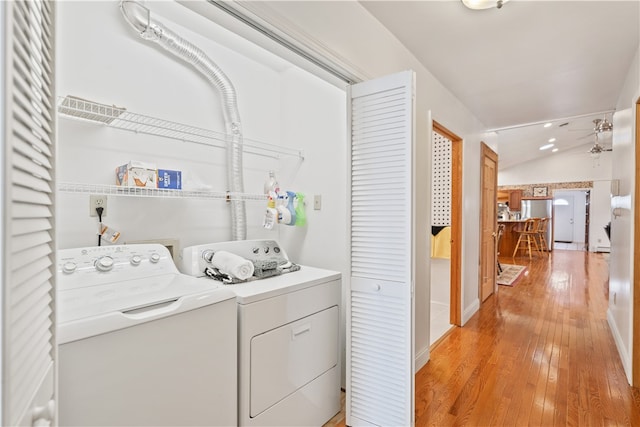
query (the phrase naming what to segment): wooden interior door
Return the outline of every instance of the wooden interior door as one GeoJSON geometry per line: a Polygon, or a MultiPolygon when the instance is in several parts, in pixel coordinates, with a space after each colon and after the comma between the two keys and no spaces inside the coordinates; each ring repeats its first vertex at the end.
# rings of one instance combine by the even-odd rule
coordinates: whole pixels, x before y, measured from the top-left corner
{"type": "Polygon", "coordinates": [[[493,294],[496,284],[497,248],[496,232],[497,228],[497,171],[498,155],[482,142],[481,189],[481,224],[480,277],[480,297],[481,301],[485,301],[489,296],[493,294]]]}

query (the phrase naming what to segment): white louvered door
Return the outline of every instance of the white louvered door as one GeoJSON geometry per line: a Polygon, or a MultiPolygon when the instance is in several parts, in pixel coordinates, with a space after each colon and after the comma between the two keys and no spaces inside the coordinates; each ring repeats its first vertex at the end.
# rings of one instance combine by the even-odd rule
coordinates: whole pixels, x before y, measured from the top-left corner
{"type": "Polygon", "coordinates": [[[2,226],[1,268],[3,277],[1,303],[2,321],[2,425],[49,425],[55,421],[54,380],[55,371],[54,306],[55,289],[54,200],[54,141],[55,137],[54,68],[54,2],[32,1],[11,1],[0,4],[2,28],[2,126],[3,147],[1,155],[2,183],[1,208],[2,226]]]}
{"type": "Polygon", "coordinates": [[[347,424],[351,426],[369,425],[390,426],[408,426],[414,424],[413,268],[414,191],[413,176],[414,165],[414,75],[412,70],[355,85],[350,88],[350,199],[350,231],[351,277],[347,300],[347,424]]]}

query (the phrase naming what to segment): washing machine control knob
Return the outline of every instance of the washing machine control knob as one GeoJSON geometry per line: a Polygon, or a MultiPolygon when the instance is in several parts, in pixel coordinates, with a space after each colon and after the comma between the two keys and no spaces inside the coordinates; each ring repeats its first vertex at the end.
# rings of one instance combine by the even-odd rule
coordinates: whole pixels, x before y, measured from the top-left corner
{"type": "Polygon", "coordinates": [[[268,246],[265,246],[264,249],[264,253],[267,254],[269,253],[270,249],[268,246]]]}
{"type": "Polygon", "coordinates": [[[159,262],[161,257],[160,256],[158,253],[153,253],[150,257],[150,261],[155,264],[159,262]]]}
{"type": "Polygon", "coordinates": [[[204,252],[203,250],[202,256],[203,258],[206,262],[211,263],[214,255],[216,253],[212,250],[205,250],[204,252]]]}
{"type": "Polygon", "coordinates": [[[256,247],[252,248],[253,255],[254,254],[258,254],[260,250],[260,248],[256,247]]]}
{"type": "Polygon", "coordinates": [[[114,264],[114,259],[110,256],[103,256],[96,260],[95,265],[96,269],[100,271],[105,272],[109,271],[113,268],[114,264]]]}
{"type": "Polygon", "coordinates": [[[62,269],[63,273],[68,274],[74,273],[77,268],[77,264],[76,263],[72,261],[68,261],[63,264],[62,269]]]}
{"type": "Polygon", "coordinates": [[[274,252],[276,253],[280,253],[280,248],[277,246],[276,245],[273,249],[274,252]]]}
{"type": "Polygon", "coordinates": [[[133,255],[130,259],[130,263],[134,266],[136,266],[140,264],[142,260],[142,257],[139,255],[133,255]]]}

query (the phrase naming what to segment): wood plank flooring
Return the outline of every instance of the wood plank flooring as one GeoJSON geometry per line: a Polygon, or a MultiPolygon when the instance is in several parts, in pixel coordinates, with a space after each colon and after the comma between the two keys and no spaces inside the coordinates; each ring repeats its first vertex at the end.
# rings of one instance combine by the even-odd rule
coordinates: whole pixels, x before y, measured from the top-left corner
{"type": "MultiPolygon", "coordinates": [[[[556,250],[552,254],[539,255],[530,262],[527,257],[517,257],[515,263],[528,266],[528,273],[513,287],[500,286],[497,294],[490,297],[475,316],[462,328],[457,328],[432,351],[430,362],[416,374],[416,426],[468,425],[473,426],[504,425],[558,426],[571,425],[640,425],[640,391],[628,385],[606,318],[608,299],[608,254],[556,250]]],[[[505,258],[504,263],[514,263],[513,258],[505,258]]]]}

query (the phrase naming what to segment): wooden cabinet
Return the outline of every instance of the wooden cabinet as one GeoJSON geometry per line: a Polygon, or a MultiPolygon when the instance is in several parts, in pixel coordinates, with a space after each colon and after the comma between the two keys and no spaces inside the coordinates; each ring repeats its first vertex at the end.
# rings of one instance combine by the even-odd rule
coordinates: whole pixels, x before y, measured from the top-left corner
{"type": "Polygon", "coordinates": [[[509,207],[510,211],[520,211],[521,202],[522,196],[522,190],[510,190],[509,193],[509,207]]]}

